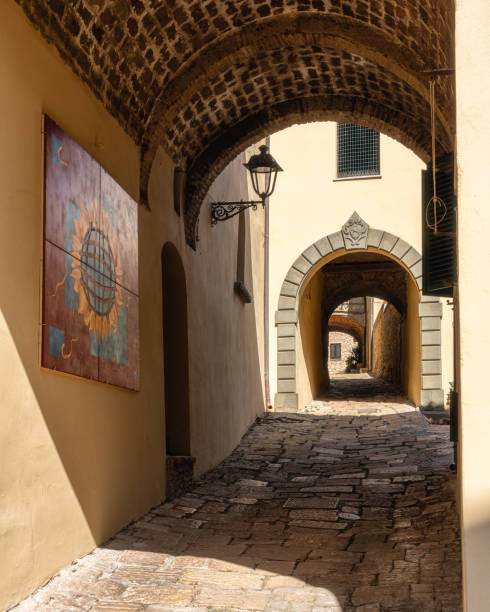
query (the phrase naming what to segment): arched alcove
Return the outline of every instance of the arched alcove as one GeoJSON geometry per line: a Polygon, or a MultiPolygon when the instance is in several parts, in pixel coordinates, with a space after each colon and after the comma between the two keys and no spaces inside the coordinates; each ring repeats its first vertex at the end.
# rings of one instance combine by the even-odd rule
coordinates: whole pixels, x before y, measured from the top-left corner
{"type": "Polygon", "coordinates": [[[188,360],[187,295],[185,273],[179,253],[173,244],[167,242],[162,250],[163,331],[164,363],[166,443],[166,452],[168,456],[183,456],[190,455],[189,377],[188,360]]]}

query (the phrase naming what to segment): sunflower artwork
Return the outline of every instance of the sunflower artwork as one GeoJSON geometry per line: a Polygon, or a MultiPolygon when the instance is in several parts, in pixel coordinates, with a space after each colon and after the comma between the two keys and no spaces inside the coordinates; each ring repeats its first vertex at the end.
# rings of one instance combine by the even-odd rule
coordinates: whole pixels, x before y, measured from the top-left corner
{"type": "Polygon", "coordinates": [[[139,390],[138,252],[137,204],[84,149],[68,136],[54,121],[45,115],[44,122],[45,145],[43,295],[42,320],[42,367],[134,390],[139,390]]]}

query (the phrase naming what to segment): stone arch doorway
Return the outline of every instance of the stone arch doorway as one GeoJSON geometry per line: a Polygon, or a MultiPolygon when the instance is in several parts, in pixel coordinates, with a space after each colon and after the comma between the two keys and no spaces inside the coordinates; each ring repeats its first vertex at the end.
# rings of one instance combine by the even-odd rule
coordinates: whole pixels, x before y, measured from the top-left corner
{"type": "Polygon", "coordinates": [[[165,425],[167,468],[167,498],[175,497],[192,481],[193,469],[193,458],[191,457],[190,438],[189,374],[188,353],[187,294],[184,266],[178,252],[173,244],[168,242],[162,248],[162,291],[164,370],[165,406],[165,425]]]}
{"type": "MultiPolygon", "coordinates": [[[[412,325],[416,325],[418,330],[417,337],[408,339],[420,353],[418,368],[419,372],[416,383],[407,395],[418,405],[424,408],[438,408],[442,406],[444,397],[441,379],[441,328],[442,306],[437,298],[422,296],[422,263],[420,253],[401,238],[385,231],[369,227],[355,212],[339,231],[322,238],[303,251],[290,268],[282,285],[276,314],[277,336],[277,392],[275,398],[275,410],[297,410],[303,393],[298,386],[298,363],[302,357],[302,344],[305,340],[300,334],[299,306],[307,288],[307,295],[313,296],[320,291],[319,280],[311,282],[318,271],[331,262],[347,255],[372,253],[396,263],[407,276],[407,289],[412,306],[409,313],[405,304],[400,298],[401,293],[381,287],[375,277],[370,276],[361,291],[353,282],[339,285],[338,291],[331,294],[328,318],[338,304],[347,299],[361,295],[372,295],[391,302],[403,316],[410,316],[412,325]]],[[[321,337],[321,329],[317,329],[316,337],[321,337]]],[[[320,307],[317,316],[322,316],[320,307]]]]}

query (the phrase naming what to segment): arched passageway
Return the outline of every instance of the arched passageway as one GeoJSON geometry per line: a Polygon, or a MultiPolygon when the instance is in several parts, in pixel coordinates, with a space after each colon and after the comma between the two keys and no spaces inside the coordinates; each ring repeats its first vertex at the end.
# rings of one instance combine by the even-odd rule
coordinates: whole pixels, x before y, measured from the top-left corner
{"type": "Polygon", "coordinates": [[[364,366],[366,351],[366,298],[361,297],[348,300],[338,305],[328,319],[323,318],[324,339],[325,347],[324,351],[327,375],[330,379],[332,374],[344,372],[350,369],[352,365],[360,367],[364,366]],[[353,364],[354,357],[357,363],[353,364]]]}
{"type": "Polygon", "coordinates": [[[329,362],[331,358],[324,341],[329,335],[329,325],[332,314],[337,311],[337,318],[341,318],[340,307],[347,305],[350,310],[357,310],[357,316],[362,322],[366,344],[371,347],[365,364],[359,354],[357,363],[387,382],[402,386],[404,392],[416,405],[420,404],[420,324],[418,315],[419,299],[418,290],[410,292],[411,283],[415,284],[409,273],[396,262],[385,255],[373,250],[365,252],[346,253],[339,255],[317,270],[308,282],[320,288],[315,297],[321,301],[322,348],[323,362],[315,367],[313,361],[318,354],[315,344],[319,341],[307,332],[312,325],[312,315],[306,311],[318,311],[318,307],[308,295],[308,285],[302,293],[299,302],[299,332],[301,339],[301,348],[297,366],[298,386],[303,397],[308,397],[308,390],[304,383],[306,369],[313,399],[329,387],[329,362]],[[378,309],[375,314],[371,295],[391,303],[378,309]]]}
{"type": "MultiPolygon", "coordinates": [[[[378,327],[379,347],[378,354],[388,353],[392,345],[390,333],[399,324],[400,365],[393,365],[396,360],[395,354],[391,355],[391,373],[378,363],[376,369],[380,375],[399,381],[405,394],[416,404],[423,407],[442,406],[440,338],[441,308],[438,298],[421,297],[421,256],[416,250],[400,238],[383,231],[370,228],[360,219],[363,229],[353,242],[348,223],[341,230],[318,241],[303,252],[290,269],[282,287],[276,317],[278,332],[278,392],[275,399],[276,408],[282,410],[296,410],[322,392],[329,382],[324,359],[325,352],[324,339],[329,319],[340,304],[357,297],[373,296],[391,303],[394,309],[383,312],[378,327]],[[398,312],[400,317],[399,323],[394,322],[398,312]]],[[[375,366],[372,353],[369,358],[371,367],[375,366]]]]}
{"type": "Polygon", "coordinates": [[[330,381],[333,376],[350,371],[351,367],[350,361],[353,355],[362,350],[360,343],[350,333],[337,330],[328,329],[328,337],[325,338],[325,367],[330,381]]]}
{"type": "Polygon", "coordinates": [[[165,430],[167,465],[167,497],[173,497],[183,491],[192,480],[193,466],[190,445],[189,373],[188,354],[187,299],[185,273],[179,253],[173,244],[167,242],[162,249],[162,290],[165,406],[165,430]]]}
{"type": "MultiPolygon", "coordinates": [[[[328,387],[327,396],[358,398],[400,393],[404,374],[409,377],[410,360],[406,350],[407,326],[406,320],[392,303],[369,296],[357,299],[358,318],[363,320],[363,336],[359,339],[337,331],[342,328],[331,326],[332,319],[339,315],[332,315],[328,322],[328,336],[329,350],[325,352],[328,387]],[[331,344],[342,342],[335,351],[331,344]]],[[[349,305],[352,300],[341,305],[349,305]]]]}

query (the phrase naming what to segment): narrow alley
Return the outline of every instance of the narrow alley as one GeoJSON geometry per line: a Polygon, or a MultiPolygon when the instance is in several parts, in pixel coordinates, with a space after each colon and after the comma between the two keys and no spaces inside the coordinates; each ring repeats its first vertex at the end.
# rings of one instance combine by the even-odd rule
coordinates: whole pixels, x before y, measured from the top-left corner
{"type": "Polygon", "coordinates": [[[145,611],[268,610],[362,612],[393,611],[456,612],[461,610],[461,572],[459,532],[455,501],[455,477],[449,466],[453,459],[448,425],[431,425],[420,412],[394,394],[346,399],[335,387],[332,394],[297,413],[272,413],[257,421],[227,459],[200,479],[189,494],[156,508],[89,555],[73,563],[13,610],[17,612],[44,611],[126,612],[145,611]]]}

